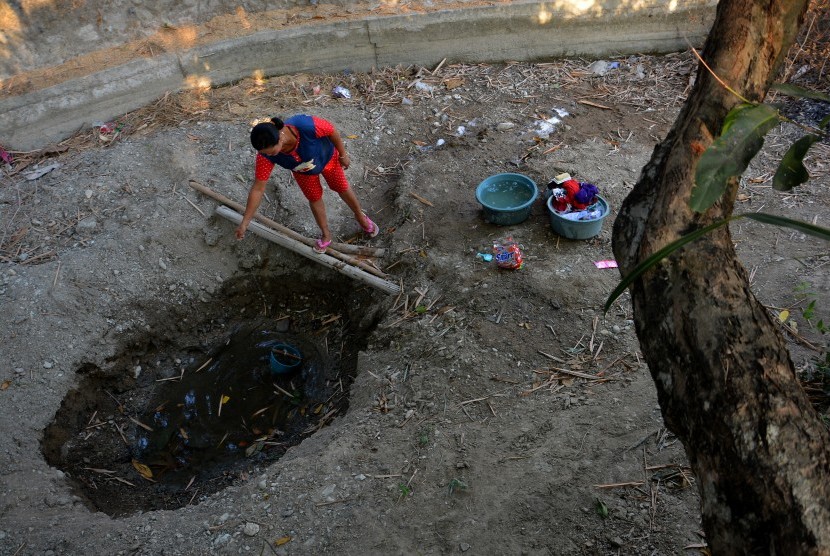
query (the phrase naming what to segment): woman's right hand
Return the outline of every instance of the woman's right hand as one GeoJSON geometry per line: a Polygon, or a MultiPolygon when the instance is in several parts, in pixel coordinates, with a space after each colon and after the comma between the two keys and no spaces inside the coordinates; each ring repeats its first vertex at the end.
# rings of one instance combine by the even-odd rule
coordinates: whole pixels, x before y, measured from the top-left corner
{"type": "Polygon", "coordinates": [[[243,239],[250,223],[254,217],[264,195],[266,182],[267,181],[255,179],[249,193],[243,217],[235,232],[235,234],[238,240],[243,239]]]}

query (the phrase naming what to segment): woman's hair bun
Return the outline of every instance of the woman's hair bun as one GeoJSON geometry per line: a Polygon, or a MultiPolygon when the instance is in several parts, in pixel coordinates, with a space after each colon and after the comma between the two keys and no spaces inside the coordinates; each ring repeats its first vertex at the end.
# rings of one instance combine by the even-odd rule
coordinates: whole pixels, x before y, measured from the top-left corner
{"type": "Polygon", "coordinates": [[[282,122],[279,118],[275,118],[270,121],[263,121],[255,125],[250,132],[250,138],[253,148],[258,151],[272,146],[277,144],[279,140],[279,131],[283,126],[282,122]]]}

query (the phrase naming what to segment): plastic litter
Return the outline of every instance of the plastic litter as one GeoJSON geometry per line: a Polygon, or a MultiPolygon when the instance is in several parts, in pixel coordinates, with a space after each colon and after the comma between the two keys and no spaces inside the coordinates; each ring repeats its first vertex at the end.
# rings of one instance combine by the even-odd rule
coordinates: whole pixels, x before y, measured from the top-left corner
{"type": "Polygon", "coordinates": [[[601,261],[595,261],[594,263],[597,268],[601,269],[614,268],[618,268],[617,260],[603,260],[601,261]]]}
{"type": "Polygon", "coordinates": [[[517,270],[523,268],[523,258],[520,246],[510,235],[506,237],[493,242],[493,252],[498,268],[517,270]]]}
{"type": "Polygon", "coordinates": [[[118,138],[122,131],[123,125],[116,122],[93,122],[92,127],[97,130],[99,139],[106,142],[113,141],[118,138]]]}
{"type": "Polygon", "coordinates": [[[594,75],[597,76],[604,76],[608,72],[609,68],[609,62],[602,60],[598,60],[590,64],[587,69],[594,75]]]}
{"type": "Polygon", "coordinates": [[[421,81],[417,81],[414,87],[418,90],[431,93],[434,91],[435,87],[429,84],[425,83],[421,81]]]}
{"type": "Polygon", "coordinates": [[[562,121],[558,116],[553,116],[545,120],[536,121],[536,125],[533,131],[540,138],[547,139],[555,129],[557,124],[562,121]]]}
{"type": "Polygon", "coordinates": [[[332,91],[332,95],[336,98],[340,98],[351,99],[351,92],[346,88],[342,86],[336,86],[332,91]]]}
{"type": "Polygon", "coordinates": [[[13,157],[11,153],[7,151],[1,146],[0,147],[0,160],[1,160],[10,166],[13,164],[13,157]]]}
{"type": "Polygon", "coordinates": [[[44,175],[56,169],[61,167],[61,163],[55,163],[31,172],[29,172],[24,174],[24,176],[27,180],[32,181],[38,179],[44,175]]]}
{"type": "Polygon", "coordinates": [[[485,262],[491,262],[493,259],[493,255],[488,253],[482,253],[480,252],[476,254],[476,257],[480,259],[485,262]]]}

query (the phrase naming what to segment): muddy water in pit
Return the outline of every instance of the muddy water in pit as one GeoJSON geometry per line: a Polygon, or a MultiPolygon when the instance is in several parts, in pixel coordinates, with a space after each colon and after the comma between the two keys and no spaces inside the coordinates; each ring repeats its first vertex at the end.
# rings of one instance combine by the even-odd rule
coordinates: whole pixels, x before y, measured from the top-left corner
{"type": "Polygon", "coordinates": [[[158,388],[150,404],[139,421],[134,449],[137,470],[146,477],[184,488],[205,466],[216,466],[243,457],[255,457],[265,450],[281,450],[308,429],[307,415],[326,415],[334,408],[332,400],[338,392],[327,387],[325,377],[339,375],[327,356],[312,338],[249,327],[238,332],[196,371],[158,388]],[[273,347],[281,343],[298,348],[302,358],[298,366],[287,373],[273,374],[269,358],[273,347]]]}
{"type": "Polygon", "coordinates": [[[369,292],[338,291],[307,284],[290,284],[261,276],[246,278],[224,288],[220,303],[201,303],[147,320],[153,333],[137,334],[125,341],[124,351],[116,360],[85,364],[78,369],[79,387],[69,392],[43,437],[42,451],[50,464],[66,473],[90,508],[116,517],[156,509],[175,509],[199,500],[270,465],[289,449],[345,412],[358,350],[362,348],[368,329],[360,329],[351,316],[362,318],[372,305],[369,292]],[[269,360],[272,347],[279,342],[293,346],[302,354],[302,362],[288,373],[273,375],[269,360]],[[195,316],[197,308],[204,308],[205,315],[195,316]]]}

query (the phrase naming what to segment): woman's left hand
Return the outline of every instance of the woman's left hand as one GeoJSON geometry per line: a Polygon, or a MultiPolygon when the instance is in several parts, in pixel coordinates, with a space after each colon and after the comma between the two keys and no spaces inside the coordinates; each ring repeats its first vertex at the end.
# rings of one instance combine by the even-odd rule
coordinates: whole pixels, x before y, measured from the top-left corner
{"type": "Polygon", "coordinates": [[[350,158],[348,153],[347,153],[340,155],[340,162],[341,166],[345,169],[348,169],[350,165],[350,158]]]}

